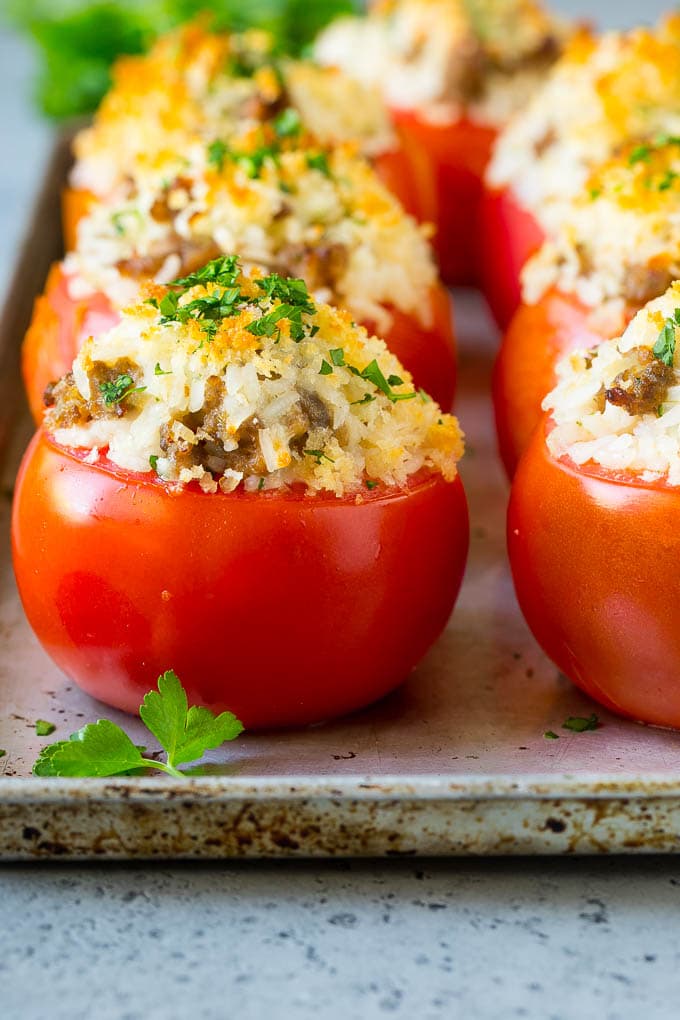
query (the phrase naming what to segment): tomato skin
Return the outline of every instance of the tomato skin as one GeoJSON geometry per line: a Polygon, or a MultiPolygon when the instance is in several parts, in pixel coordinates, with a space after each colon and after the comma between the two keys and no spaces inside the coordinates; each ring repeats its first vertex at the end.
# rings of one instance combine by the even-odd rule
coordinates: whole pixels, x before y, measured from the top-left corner
{"type": "Polygon", "coordinates": [[[43,417],[43,395],[48,384],[57,380],[70,371],[73,361],[86,338],[104,331],[117,323],[119,317],[104,294],[95,294],[81,300],[70,297],[66,278],[59,264],[54,264],[50,270],[43,295],[37,298],[34,308],[32,321],[22,346],[22,373],[32,415],[38,424],[43,417]]]}
{"type": "MultiPolygon", "coordinates": [[[[72,363],[86,338],[109,329],[119,321],[119,316],[104,294],[96,293],[85,298],[74,299],[69,294],[67,278],[58,264],[50,272],[44,294],[37,299],[31,325],[25,338],[22,353],[22,372],[32,414],[38,425],[44,412],[43,397],[46,386],[71,370],[72,363]]],[[[431,288],[428,298],[430,309],[430,324],[425,326],[414,316],[389,307],[393,325],[384,337],[388,346],[414,377],[416,386],[421,387],[447,411],[452,406],[456,380],[456,347],[449,293],[438,283],[431,288]]],[[[372,333],[375,329],[374,323],[365,323],[372,333]]]]}
{"type": "Polygon", "coordinates": [[[81,220],[87,216],[95,205],[102,200],[89,190],[67,187],[62,190],[61,199],[62,226],[64,239],[65,251],[73,251],[77,245],[78,226],[81,220]]]}
{"type": "Polygon", "coordinates": [[[497,133],[496,129],[465,118],[440,122],[429,120],[413,110],[392,109],[392,119],[399,141],[399,149],[384,160],[377,159],[376,167],[388,186],[395,192],[409,212],[421,221],[433,223],[437,230],[433,241],[443,281],[450,285],[474,284],[477,280],[481,252],[477,247],[479,209],[483,192],[483,176],[497,133]]]}
{"type": "Polygon", "coordinates": [[[365,502],[265,493],[204,494],[197,490],[170,491],[163,483],[106,466],[90,465],[71,451],[59,447],[40,430],[31,443],[18,476],[13,514],[13,555],[19,591],[29,621],[46,651],[65,673],[97,699],[133,713],[160,673],[175,668],[192,702],[234,711],[250,729],[287,726],[329,719],[373,702],[401,683],[439,635],[450,614],[462,580],[468,545],[468,513],[462,484],[430,476],[403,493],[381,496],[367,490],[365,502]]]}
{"type": "Polygon", "coordinates": [[[680,728],[680,629],[676,623],[680,596],[680,490],[668,486],[647,484],[601,471],[580,469],[552,458],[545,443],[545,423],[535,433],[515,475],[508,514],[508,549],[519,604],[537,641],[560,670],[589,695],[616,713],[652,724],[680,728]]]}
{"type": "Polygon", "coordinates": [[[493,316],[501,329],[506,329],[521,302],[521,271],[529,257],[539,250],[545,239],[545,233],[533,215],[523,207],[510,189],[495,190],[487,189],[480,204],[480,246],[483,254],[480,263],[480,279],[481,287],[493,316]]]}
{"type": "MultiPolygon", "coordinates": [[[[540,404],[556,383],[555,367],[558,360],[567,353],[580,347],[592,347],[610,337],[603,329],[595,329],[590,320],[594,309],[585,305],[574,295],[551,289],[534,305],[522,304],[517,310],[503,339],[495,362],[493,380],[493,400],[499,452],[509,478],[513,476],[519,460],[543,414],[540,404]]],[[[632,308],[626,317],[632,317],[632,308]]]]}

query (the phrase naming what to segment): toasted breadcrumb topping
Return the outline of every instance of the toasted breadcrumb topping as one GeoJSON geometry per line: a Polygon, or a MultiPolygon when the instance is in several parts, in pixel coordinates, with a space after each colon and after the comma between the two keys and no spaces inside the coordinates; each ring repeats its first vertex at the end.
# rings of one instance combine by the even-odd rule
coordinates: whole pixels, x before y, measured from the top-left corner
{"type": "Polygon", "coordinates": [[[149,285],[145,299],[125,311],[117,327],[85,343],[69,374],[47,393],[46,427],[61,445],[90,451],[93,461],[104,453],[112,463],[132,472],[154,472],[166,482],[178,485],[197,483],[205,492],[283,488],[301,484],[310,492],[363,495],[377,487],[403,487],[420,472],[438,473],[452,481],[463,452],[463,437],[456,418],[446,414],[422,391],[415,391],[411,377],[381,341],[356,325],[349,314],[312,300],[302,280],[242,273],[236,257],[223,257],[168,287],[149,285]]]}

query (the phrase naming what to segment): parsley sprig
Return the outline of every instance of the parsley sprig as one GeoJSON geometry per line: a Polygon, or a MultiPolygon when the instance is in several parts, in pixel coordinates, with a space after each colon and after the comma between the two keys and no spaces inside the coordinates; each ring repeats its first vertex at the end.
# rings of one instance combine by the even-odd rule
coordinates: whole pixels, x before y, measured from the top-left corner
{"type": "Polygon", "coordinates": [[[101,720],[83,727],[68,739],[44,747],[33,767],[33,774],[44,777],[106,777],[134,773],[141,769],[158,770],[176,778],[185,778],[187,774],[178,769],[179,765],[199,760],[208,751],[236,738],[243,730],[242,724],[231,712],[224,712],[216,716],[207,708],[196,706],[189,707],[186,693],[176,673],[169,671],[159,677],[156,690],[145,695],[139,714],[147,727],[166,753],[166,762],[144,757],[142,751],[119,726],[109,720],[101,720]]]}
{"type": "Polygon", "coordinates": [[[654,356],[668,366],[672,367],[674,363],[674,357],[676,345],[676,331],[680,324],[680,308],[675,308],[673,315],[666,318],[662,329],[652,349],[654,356]]]}
{"type": "Polygon", "coordinates": [[[110,406],[121,403],[131,393],[144,391],[147,387],[135,387],[134,379],[128,373],[121,373],[115,380],[102,382],[99,386],[105,405],[110,406]]]}

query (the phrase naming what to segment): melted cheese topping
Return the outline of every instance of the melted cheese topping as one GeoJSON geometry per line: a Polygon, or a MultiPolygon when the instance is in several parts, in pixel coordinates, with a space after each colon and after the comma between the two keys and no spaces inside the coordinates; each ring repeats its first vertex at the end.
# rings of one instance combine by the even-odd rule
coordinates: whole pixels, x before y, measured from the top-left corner
{"type": "Polygon", "coordinates": [[[412,379],[381,341],[354,324],[348,314],[310,301],[303,286],[275,277],[239,276],[230,259],[215,261],[170,297],[167,288],[153,286],[146,301],[127,309],[117,327],[85,344],[73,366],[73,374],[57,385],[45,424],[63,446],[91,450],[93,462],[103,450],[114,464],[132,471],[156,471],[161,478],[180,485],[195,481],[205,490],[277,488],[303,483],[311,492],[364,493],[377,485],[402,487],[422,469],[453,479],[463,450],[462,434],[455,418],[445,414],[422,391],[414,392],[412,379]]]}
{"type": "Polygon", "coordinates": [[[558,384],[544,402],[544,409],[549,410],[555,427],[548,434],[548,447],[555,458],[567,456],[578,465],[593,463],[612,471],[638,474],[645,481],[664,479],[671,485],[680,485],[680,386],[677,381],[680,363],[680,283],[674,283],[667,292],[641,310],[621,337],[603,343],[594,352],[580,351],[564,358],[557,367],[558,384]],[[641,385],[650,365],[662,372],[664,368],[664,357],[668,366],[668,377],[655,395],[654,387],[646,395],[641,385]],[[629,403],[621,398],[621,392],[634,394],[629,403]]]}
{"type": "Polygon", "coordinates": [[[663,19],[655,29],[639,28],[627,33],[610,32],[598,38],[584,31],[575,39],[529,106],[515,118],[499,138],[486,178],[491,186],[499,188],[510,187],[523,206],[534,214],[549,234],[556,230],[568,212],[571,199],[585,187],[592,167],[607,161],[628,139],[664,134],[680,134],[680,16],[673,15],[663,19]]]}
{"type": "Polygon", "coordinates": [[[315,47],[315,56],[324,64],[337,66],[367,86],[378,85],[392,107],[421,110],[434,119],[459,115],[464,109],[479,120],[500,125],[528,99],[559,50],[567,28],[532,0],[390,0],[373,5],[368,17],[339,19],[322,32],[315,47]]]}

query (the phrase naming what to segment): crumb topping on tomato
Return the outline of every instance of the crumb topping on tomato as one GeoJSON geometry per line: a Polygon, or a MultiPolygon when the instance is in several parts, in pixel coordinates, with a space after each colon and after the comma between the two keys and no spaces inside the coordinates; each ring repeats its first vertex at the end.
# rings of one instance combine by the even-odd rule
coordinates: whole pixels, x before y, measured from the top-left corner
{"type": "Polygon", "coordinates": [[[79,225],[77,250],[67,256],[64,269],[78,295],[102,291],[117,308],[133,301],[141,279],[148,278],[164,284],[189,273],[221,253],[239,251],[245,265],[257,265],[285,276],[302,277],[316,299],[347,307],[358,319],[375,322],[381,333],[390,327],[389,305],[414,316],[429,326],[428,292],[438,278],[427,237],[428,231],[407,215],[354,145],[322,147],[306,130],[294,106],[285,106],[270,123],[257,125],[226,141],[217,136],[206,141],[188,168],[161,187],[140,181],[127,199],[112,203],[96,203],[79,225]]]}
{"type": "Polygon", "coordinates": [[[523,272],[523,295],[528,304],[536,303],[549,288],[556,287],[562,292],[575,293],[584,304],[594,307],[610,302],[639,307],[665,292],[672,281],[680,276],[680,136],[663,134],[627,143],[617,155],[592,171],[583,194],[575,199],[559,230],[527,264],[523,272]]]}
{"type": "Polygon", "coordinates": [[[340,18],[322,32],[315,45],[315,56],[324,64],[338,67],[366,85],[377,85],[393,107],[424,110],[434,116],[457,114],[467,110],[475,119],[493,124],[501,124],[526,101],[557,56],[568,33],[567,24],[549,14],[541,4],[531,0],[387,0],[373,5],[368,17],[340,18]]]}
{"type": "Polygon", "coordinates": [[[150,182],[155,186],[177,179],[197,159],[201,163],[205,146],[216,138],[229,138],[274,119],[286,105],[296,109],[306,128],[323,145],[353,140],[366,153],[380,152],[393,144],[387,113],[376,90],[367,89],[333,69],[325,69],[308,62],[278,58],[273,51],[273,40],[265,33],[253,31],[241,35],[208,31],[204,18],[200,19],[160,38],[147,55],[121,57],[113,67],[113,84],[102,103],[91,126],[78,133],[74,143],[76,162],[71,179],[73,187],[91,191],[104,199],[126,197],[135,182],[150,182]]]}
{"type": "Polygon", "coordinates": [[[676,282],[660,297],[651,302],[637,314],[621,337],[605,342],[592,351],[579,351],[565,357],[557,366],[558,384],[544,402],[544,409],[550,412],[551,424],[547,439],[551,454],[557,458],[566,456],[579,466],[592,462],[609,470],[635,473],[647,480],[666,479],[670,485],[680,485],[680,312],[680,282],[676,282]]]}
{"type": "Polygon", "coordinates": [[[511,189],[523,206],[534,214],[547,232],[555,232],[568,210],[571,201],[586,185],[592,168],[607,161],[627,140],[680,133],[680,15],[674,14],[664,17],[656,27],[595,35],[585,30],[576,36],[533,99],[501,134],[486,176],[491,187],[511,189]]]}
{"type": "Polygon", "coordinates": [[[120,323],[108,332],[86,341],[69,374],[47,392],[46,428],[62,446],[89,450],[94,463],[103,452],[113,464],[135,472],[154,472],[163,480],[181,485],[197,482],[206,492],[279,488],[302,483],[312,492],[365,493],[379,486],[403,486],[423,469],[453,480],[464,446],[457,419],[442,412],[424,391],[414,389],[411,377],[382,342],[352,321],[350,314],[312,300],[304,281],[256,271],[244,275],[236,257],[226,255],[167,287],[149,284],[143,301],[125,310],[120,323]]]}

